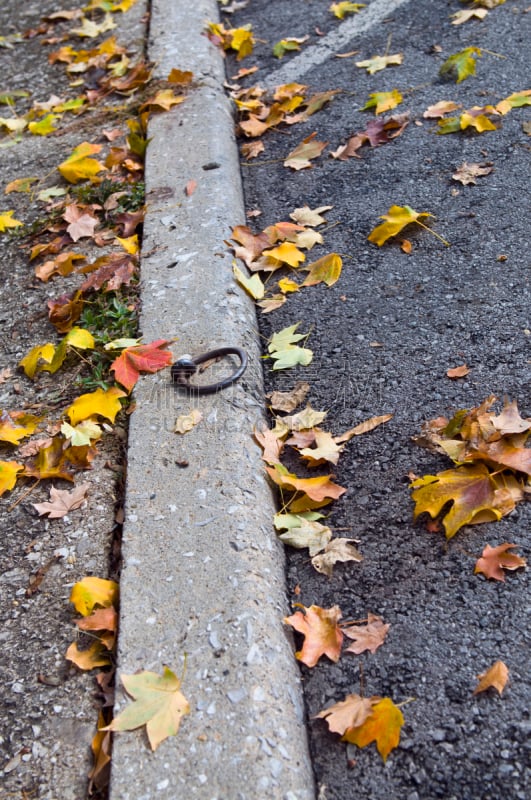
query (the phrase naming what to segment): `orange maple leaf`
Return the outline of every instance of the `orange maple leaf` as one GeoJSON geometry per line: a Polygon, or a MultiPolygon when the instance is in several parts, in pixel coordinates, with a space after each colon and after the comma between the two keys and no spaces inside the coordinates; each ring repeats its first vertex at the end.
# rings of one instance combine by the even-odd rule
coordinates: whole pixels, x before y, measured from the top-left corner
{"type": "Polygon", "coordinates": [[[341,740],[355,744],[360,748],[364,747],[374,741],[383,760],[385,762],[390,752],[397,747],[400,740],[400,731],[404,721],[403,714],[390,698],[383,698],[373,706],[371,714],[362,725],[347,729],[341,740]]]}
{"type": "Polygon", "coordinates": [[[372,654],[384,643],[390,625],[384,623],[382,618],[369,612],[366,625],[361,626],[353,625],[343,627],[343,631],[347,637],[355,641],[344,651],[359,654],[369,649],[372,654]]]}
{"type": "Polygon", "coordinates": [[[141,372],[155,373],[172,363],[172,353],[163,349],[169,344],[169,340],[159,339],[149,344],[130,347],[124,349],[119,357],[115,359],[110,368],[115,374],[116,380],[130,392],[136,383],[141,372]]]}
{"type": "Polygon", "coordinates": [[[495,688],[498,692],[501,695],[509,677],[509,670],[503,661],[498,660],[486,671],[477,676],[479,682],[473,694],[476,694],[484,691],[490,688],[495,688]]]}
{"type": "Polygon", "coordinates": [[[290,625],[305,637],[302,649],[295,654],[296,658],[301,661],[309,667],[315,666],[322,655],[327,655],[330,660],[336,663],[339,659],[343,638],[343,634],[339,626],[338,622],[342,615],[340,608],[336,606],[326,609],[313,605],[309,607],[299,604],[294,604],[306,612],[297,611],[293,615],[284,618],[284,622],[290,625]]]}
{"type": "Polygon", "coordinates": [[[526,566],[526,560],[523,558],[513,553],[509,553],[508,550],[517,546],[517,545],[506,542],[494,548],[487,544],[482,552],[482,557],[478,559],[475,565],[474,574],[483,573],[486,577],[505,582],[505,574],[503,570],[515,570],[526,566]]]}

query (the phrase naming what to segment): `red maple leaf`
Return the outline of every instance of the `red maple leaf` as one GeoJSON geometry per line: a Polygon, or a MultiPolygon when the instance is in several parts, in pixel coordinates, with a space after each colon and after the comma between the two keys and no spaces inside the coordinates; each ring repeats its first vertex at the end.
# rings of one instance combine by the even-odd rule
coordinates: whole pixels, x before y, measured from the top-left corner
{"type": "Polygon", "coordinates": [[[148,344],[135,346],[124,349],[120,355],[113,363],[110,368],[115,374],[116,380],[130,392],[136,383],[141,372],[155,373],[172,363],[172,353],[163,349],[171,342],[161,339],[148,344]]]}

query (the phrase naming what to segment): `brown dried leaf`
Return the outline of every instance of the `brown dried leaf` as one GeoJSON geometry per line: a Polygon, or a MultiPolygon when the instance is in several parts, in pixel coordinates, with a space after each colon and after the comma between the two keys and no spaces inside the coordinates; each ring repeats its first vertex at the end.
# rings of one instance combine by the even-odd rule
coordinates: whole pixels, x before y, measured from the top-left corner
{"type": "Polygon", "coordinates": [[[331,732],[337,733],[342,736],[348,728],[358,727],[364,723],[372,713],[372,709],[375,703],[382,699],[378,697],[364,698],[356,694],[350,694],[343,700],[319,712],[314,718],[320,718],[325,719],[331,732]]]}
{"type": "Polygon", "coordinates": [[[360,423],[339,436],[335,437],[335,443],[340,444],[346,442],[355,436],[361,435],[370,431],[393,418],[393,414],[386,414],[384,415],[376,416],[360,423]]]}
{"type": "Polygon", "coordinates": [[[332,539],[327,545],[323,553],[312,558],[312,564],[317,571],[326,575],[329,579],[332,575],[334,565],[339,562],[349,562],[347,561],[361,562],[363,558],[359,552],[350,542],[355,540],[337,538],[339,539],[332,539]]]}
{"type": "Polygon", "coordinates": [[[282,411],[288,413],[294,411],[297,407],[303,403],[310,389],[310,385],[306,382],[302,381],[298,381],[293,390],[288,392],[274,391],[267,395],[270,400],[270,405],[273,410],[282,411]]]}
{"type": "Polygon", "coordinates": [[[479,682],[473,694],[477,694],[491,688],[495,688],[501,696],[509,677],[509,670],[503,661],[498,660],[486,671],[477,676],[479,682]]]}
{"type": "Polygon", "coordinates": [[[464,364],[457,367],[448,369],[446,373],[447,377],[451,379],[456,379],[461,378],[466,376],[470,371],[467,365],[464,364]]]}
{"type": "Polygon", "coordinates": [[[506,542],[496,547],[492,547],[486,544],[481,557],[477,560],[474,570],[474,574],[482,573],[488,578],[504,582],[505,578],[504,570],[516,570],[520,568],[525,567],[527,563],[525,559],[513,553],[509,553],[508,550],[518,546],[514,544],[506,542]]]}
{"type": "Polygon", "coordinates": [[[343,626],[342,630],[346,636],[355,641],[344,651],[359,654],[368,650],[373,653],[384,643],[390,624],[384,624],[382,617],[368,612],[367,625],[360,626],[356,625],[343,626]]]}
{"type": "Polygon", "coordinates": [[[32,504],[41,516],[47,514],[50,519],[61,518],[65,516],[68,512],[81,506],[85,500],[90,484],[84,483],[71,490],[59,490],[54,487],[50,487],[50,500],[42,503],[32,504]]]}

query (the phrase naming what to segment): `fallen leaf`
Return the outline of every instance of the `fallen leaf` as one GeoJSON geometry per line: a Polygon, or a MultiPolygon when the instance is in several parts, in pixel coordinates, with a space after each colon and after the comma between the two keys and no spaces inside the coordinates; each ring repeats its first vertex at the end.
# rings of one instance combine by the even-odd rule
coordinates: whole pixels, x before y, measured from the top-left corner
{"type": "Polygon", "coordinates": [[[93,442],[101,438],[103,432],[101,427],[91,419],[87,419],[80,423],[74,427],[65,422],[62,423],[60,430],[64,437],[69,440],[72,445],[77,447],[82,446],[89,445],[93,442]]]}
{"type": "Polygon", "coordinates": [[[70,596],[70,601],[74,606],[77,612],[87,618],[93,611],[96,606],[105,608],[117,605],[119,593],[119,588],[117,583],[111,580],[91,576],[83,578],[81,581],[76,582],[72,588],[70,596]]]}
{"type": "Polygon", "coordinates": [[[0,496],[6,492],[12,490],[16,483],[18,474],[24,470],[24,465],[11,461],[0,461],[0,496]]]}
{"type": "Polygon", "coordinates": [[[95,159],[91,158],[91,156],[100,152],[103,147],[100,145],[83,142],[73,150],[72,154],[63,162],[57,167],[62,176],[70,183],[75,184],[82,180],[93,180],[98,173],[105,169],[104,165],[95,159]]]}
{"type": "Polygon", "coordinates": [[[110,369],[114,372],[116,380],[130,392],[138,380],[141,372],[154,373],[163,369],[172,363],[172,353],[165,348],[170,344],[170,340],[160,339],[148,344],[125,348],[120,355],[111,364],[110,369]]]}
{"type": "Polygon", "coordinates": [[[508,553],[509,550],[518,546],[518,545],[505,542],[497,547],[485,546],[481,557],[476,562],[474,570],[474,574],[482,573],[488,578],[504,582],[505,578],[504,570],[516,570],[526,566],[527,563],[525,559],[513,553],[508,553]]]}
{"type": "Polygon", "coordinates": [[[323,553],[312,558],[312,564],[317,571],[331,578],[333,573],[333,568],[338,561],[342,563],[351,561],[360,562],[364,559],[359,552],[350,542],[354,540],[338,538],[332,540],[327,544],[323,553]]]}
{"type": "Polygon", "coordinates": [[[274,391],[267,395],[270,400],[270,407],[274,410],[290,413],[303,403],[310,389],[310,385],[306,382],[302,381],[297,381],[294,388],[288,392],[274,391]]]}
{"type": "Polygon", "coordinates": [[[233,274],[237,281],[254,300],[260,300],[264,297],[265,291],[265,287],[263,282],[258,274],[254,274],[250,277],[246,275],[240,270],[238,266],[234,265],[233,268],[233,274]]]}
{"type": "Polygon", "coordinates": [[[385,763],[390,752],[398,746],[400,739],[400,732],[404,722],[403,714],[390,698],[383,698],[373,705],[370,715],[361,725],[347,729],[342,737],[342,741],[347,741],[362,748],[374,741],[382,758],[385,763]]]}
{"type": "Polygon", "coordinates": [[[380,217],[386,221],[372,230],[367,238],[371,242],[376,244],[380,247],[389,239],[402,232],[403,229],[412,223],[417,223],[426,228],[425,224],[418,222],[422,218],[434,216],[428,212],[417,212],[409,206],[401,206],[392,205],[387,214],[380,217]]]}
{"type": "Polygon", "coordinates": [[[323,212],[333,209],[333,206],[322,206],[312,210],[307,205],[296,209],[288,216],[298,224],[304,226],[315,227],[326,223],[326,219],[322,215],[323,212]]]}
{"type": "Polygon", "coordinates": [[[509,677],[509,670],[503,661],[498,660],[486,671],[477,676],[479,682],[473,693],[473,694],[477,694],[491,688],[495,688],[501,696],[509,677]]]}
{"type": "Polygon", "coordinates": [[[302,268],[309,273],[301,285],[302,286],[312,286],[323,282],[329,287],[335,284],[340,276],[342,268],[342,258],[336,253],[330,253],[302,268]]]}
{"type": "Polygon", "coordinates": [[[366,103],[360,110],[367,110],[373,108],[375,109],[375,114],[379,115],[398,106],[402,102],[403,98],[402,94],[396,89],[390,91],[373,93],[369,94],[369,99],[366,103]]]}
{"type": "Polygon", "coordinates": [[[79,650],[77,643],[72,643],[68,648],[65,654],[65,658],[73,663],[80,669],[86,671],[103,666],[107,666],[111,664],[111,655],[107,648],[100,641],[96,641],[91,644],[89,648],[85,650],[79,650]]]}
{"type": "Polygon", "coordinates": [[[447,113],[457,110],[462,107],[453,101],[442,100],[429,107],[423,114],[423,118],[438,118],[443,117],[447,113]]]}
{"type": "Polygon", "coordinates": [[[162,741],[169,737],[177,734],[182,717],[190,713],[189,703],[180,691],[181,682],[168,667],[164,666],[162,676],[146,671],[131,675],[121,675],[121,680],[128,694],[133,698],[134,702],[123,711],[107,726],[101,729],[118,732],[132,730],[145,725],[148,738],[152,751],[155,751],[162,741]]]}
{"type": "Polygon", "coordinates": [[[6,442],[17,446],[24,438],[33,434],[42,418],[22,411],[0,411],[0,442],[6,442]]]}
{"type": "Polygon", "coordinates": [[[262,255],[274,259],[296,269],[306,258],[305,254],[300,251],[294,243],[288,242],[283,242],[273,249],[263,250],[262,255]]]}
{"type": "Polygon", "coordinates": [[[50,321],[60,333],[65,333],[71,330],[80,317],[84,306],[85,301],[82,295],[82,291],[78,290],[70,294],[63,295],[55,300],[47,300],[47,306],[49,310],[48,315],[50,321]]]}
{"type": "Polygon", "coordinates": [[[287,517],[297,517],[301,520],[298,526],[290,526],[286,533],[281,533],[278,537],[283,543],[298,549],[308,548],[310,557],[313,557],[324,549],[330,541],[332,537],[332,533],[329,527],[323,525],[317,521],[308,520],[304,520],[304,515],[286,514],[287,517]]]}
{"type": "Polygon", "coordinates": [[[469,47],[448,57],[439,70],[440,75],[449,77],[456,80],[458,84],[467,78],[476,74],[476,59],[482,55],[482,51],[476,47],[469,47]]]}
{"type": "Polygon", "coordinates": [[[237,53],[236,57],[238,61],[251,54],[255,43],[250,24],[239,28],[225,28],[222,24],[207,22],[205,32],[208,39],[214,44],[224,50],[233,50],[237,53]]]}
{"type": "Polygon", "coordinates": [[[337,18],[342,19],[348,14],[352,14],[359,13],[362,9],[366,7],[367,4],[351,2],[348,0],[341,0],[340,2],[332,3],[329,9],[337,18]]]}
{"type": "Polygon", "coordinates": [[[393,414],[382,415],[373,417],[360,423],[339,436],[335,437],[335,443],[340,444],[348,441],[355,436],[364,434],[374,429],[380,425],[385,423],[393,418],[393,414]]]}
{"type": "Polygon", "coordinates": [[[474,18],[481,20],[485,18],[488,13],[486,9],[481,8],[477,9],[466,9],[459,11],[452,15],[452,25],[459,25],[464,23],[474,18]]]}
{"type": "Polygon", "coordinates": [[[324,142],[315,141],[316,131],[307,137],[292,151],[288,155],[284,162],[284,166],[297,171],[303,169],[312,167],[311,160],[321,155],[328,143],[324,142]]]}
{"type": "Polygon", "coordinates": [[[176,68],[172,68],[166,80],[170,83],[175,83],[181,85],[188,85],[192,82],[193,78],[193,71],[184,71],[176,68]]]}
{"type": "Polygon", "coordinates": [[[349,728],[356,728],[362,725],[369,717],[375,704],[382,699],[378,697],[365,698],[356,694],[349,694],[344,700],[334,704],[316,714],[314,718],[320,718],[325,719],[331,732],[337,733],[342,736],[349,728]]]}
{"type": "Polygon", "coordinates": [[[40,178],[31,176],[33,177],[19,178],[15,179],[9,182],[4,190],[6,195],[12,192],[27,193],[31,192],[33,183],[39,182],[40,178]]]}
{"type": "Polygon", "coordinates": [[[52,486],[50,489],[50,496],[49,501],[41,503],[32,504],[40,516],[47,514],[50,519],[62,518],[70,511],[80,507],[85,500],[90,484],[81,484],[70,491],[66,490],[59,490],[52,486]]]}
{"type": "Polygon", "coordinates": [[[313,440],[314,447],[305,447],[299,450],[299,454],[307,463],[311,467],[319,465],[326,461],[336,465],[343,448],[338,445],[331,433],[316,428],[313,440]]]}
{"type": "Polygon", "coordinates": [[[10,210],[11,211],[0,212],[0,233],[4,232],[8,229],[17,227],[23,225],[23,223],[17,219],[13,218],[14,211],[10,210]]]}
{"type": "Polygon", "coordinates": [[[75,203],[70,203],[66,205],[65,210],[62,216],[69,224],[66,231],[74,242],[78,241],[80,238],[93,237],[95,228],[99,222],[98,218],[86,212],[86,210],[75,203]]]}
{"type": "Polygon", "coordinates": [[[384,623],[382,618],[369,612],[366,625],[361,626],[355,625],[346,625],[341,628],[346,636],[355,641],[344,651],[359,654],[368,650],[373,654],[384,642],[390,625],[384,623]]]}
{"type": "Polygon", "coordinates": [[[41,281],[46,282],[55,274],[66,276],[72,273],[74,269],[74,261],[85,261],[85,256],[72,252],[64,252],[57,255],[55,259],[47,261],[36,267],[35,274],[41,281]]]}
{"type": "Polygon", "coordinates": [[[255,427],[253,433],[255,439],[263,450],[262,459],[268,464],[273,465],[280,462],[280,455],[283,449],[284,444],[281,438],[278,437],[272,429],[265,429],[261,431],[255,427]]]}
{"type": "Polygon", "coordinates": [[[414,519],[426,511],[433,518],[437,517],[447,503],[452,502],[451,509],[444,514],[443,523],[447,539],[451,539],[461,527],[468,524],[476,524],[500,519],[514,509],[516,503],[523,495],[521,484],[514,477],[496,473],[491,473],[483,463],[469,464],[441,472],[436,475],[427,475],[416,480],[410,485],[413,489],[412,498],[415,503],[414,519]]]}
{"type": "MultiPolygon", "coordinates": [[[[241,145],[241,150],[243,157],[249,160],[257,157],[260,153],[264,152],[265,148],[264,144],[262,140],[254,140],[256,141],[247,142],[241,145]]],[[[249,216],[249,213],[246,215],[249,216]]]]}
{"type": "Polygon", "coordinates": [[[299,334],[295,332],[300,323],[296,323],[295,325],[289,326],[274,334],[271,338],[268,345],[268,351],[274,361],[273,370],[277,370],[291,368],[298,365],[306,366],[312,361],[313,353],[310,349],[300,347],[294,343],[307,337],[307,334],[299,334]]]}
{"type": "Polygon", "coordinates": [[[490,417],[493,427],[503,435],[508,435],[524,433],[531,430],[531,419],[523,419],[519,413],[516,401],[510,401],[506,400],[503,410],[499,415],[490,417]]]}
{"type": "Polygon", "coordinates": [[[282,621],[291,626],[305,637],[302,649],[295,653],[296,658],[301,661],[309,667],[315,666],[322,655],[326,655],[331,661],[335,662],[339,660],[343,638],[343,634],[338,624],[342,614],[340,609],[337,605],[327,609],[314,605],[309,607],[299,604],[294,604],[295,606],[303,609],[305,613],[298,611],[282,621]]]}
{"type": "Polygon", "coordinates": [[[272,51],[274,56],[280,59],[284,56],[286,52],[295,51],[300,51],[300,45],[304,43],[309,39],[308,35],[301,37],[290,37],[282,39],[273,46],[272,51]]]}
{"type": "Polygon", "coordinates": [[[355,62],[355,65],[360,68],[365,68],[370,75],[374,74],[384,69],[389,66],[402,64],[403,58],[403,54],[393,54],[395,55],[375,56],[367,60],[355,62]]]}
{"type": "Polygon", "coordinates": [[[469,374],[470,370],[466,364],[464,364],[457,367],[448,369],[446,373],[447,377],[451,379],[456,379],[464,377],[469,374]]]}
{"type": "Polygon", "coordinates": [[[266,467],[266,470],[275,484],[282,488],[295,492],[302,492],[312,500],[319,502],[327,500],[337,499],[348,490],[345,488],[334,483],[330,480],[331,476],[329,475],[310,478],[299,478],[294,474],[289,472],[282,464],[277,464],[272,467],[266,467]]]}
{"type": "Polygon", "coordinates": [[[181,415],[176,419],[173,431],[180,434],[184,434],[190,431],[202,420],[203,416],[201,412],[197,409],[193,409],[190,413],[185,415],[181,415]]]}
{"type": "Polygon", "coordinates": [[[479,176],[484,176],[489,174],[492,172],[493,168],[491,163],[480,164],[464,162],[452,176],[453,179],[460,182],[464,185],[472,184],[476,184],[476,178],[479,176]]]}
{"type": "Polygon", "coordinates": [[[58,478],[74,482],[74,472],[88,469],[97,452],[95,448],[87,447],[72,447],[69,442],[59,435],[53,437],[49,445],[43,444],[32,459],[25,464],[24,475],[40,479],[53,478],[58,478]]]}
{"type": "Polygon", "coordinates": [[[191,196],[195,191],[197,187],[197,183],[195,180],[191,179],[192,180],[188,181],[185,187],[185,192],[186,196],[191,196]]]}
{"type": "Polygon", "coordinates": [[[512,108],[523,107],[531,104],[531,90],[526,90],[524,91],[516,92],[505,98],[496,105],[496,111],[503,115],[507,114],[512,108]]]}
{"type": "Polygon", "coordinates": [[[81,20],[81,27],[71,29],[70,34],[76,35],[82,38],[95,38],[100,35],[100,34],[117,27],[112,18],[111,13],[106,13],[101,23],[98,24],[92,20],[83,16],[81,20]]]}
{"type": "Polygon", "coordinates": [[[77,423],[90,417],[99,415],[114,422],[117,413],[121,410],[122,406],[119,399],[127,396],[125,392],[117,387],[111,387],[106,390],[98,388],[94,392],[81,395],[67,408],[65,413],[70,419],[71,425],[77,425],[77,423]]]}

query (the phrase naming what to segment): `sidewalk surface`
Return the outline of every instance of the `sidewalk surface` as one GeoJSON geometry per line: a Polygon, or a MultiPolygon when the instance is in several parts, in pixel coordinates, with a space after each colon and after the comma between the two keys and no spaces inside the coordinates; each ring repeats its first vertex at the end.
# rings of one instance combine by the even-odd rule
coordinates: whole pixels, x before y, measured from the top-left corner
{"type": "MultiPolygon", "coordinates": [[[[465,527],[451,541],[413,521],[408,475],[436,474],[451,462],[411,443],[423,421],[479,405],[490,394],[517,400],[522,417],[530,417],[529,166],[528,109],[514,108],[496,131],[436,135],[437,121],[422,116],[429,105],[451,99],[465,107],[492,104],[527,87],[531,12],[526,0],[508,0],[483,18],[452,26],[450,15],[464,8],[459,1],[372,0],[358,13],[339,21],[323,1],[251,0],[224,8],[211,0],[140,0],[118,19],[117,37],[133,56],[155,62],[155,78],[165,78],[173,68],[194,72],[194,86],[183,104],[151,119],[145,171],[147,213],[143,227],[140,330],[144,341],[174,338],[173,355],[198,354],[225,345],[245,348],[250,365],[239,383],[215,395],[191,399],[169,383],[169,369],[142,378],[135,389],[136,408],[130,417],[122,559],[117,676],[143,670],[184,672],[182,690],[192,708],[177,734],[151,753],[143,730],[114,736],[109,800],[388,800],[526,800],[531,789],[528,761],[530,681],[527,575],[522,569],[498,583],[473,574],[474,564],[486,543],[513,542],[530,558],[531,504],[523,502],[499,522],[465,527]],[[265,420],[265,392],[292,389],[298,379],[309,381],[311,407],[328,411],[325,428],[337,434],[372,416],[393,413],[393,421],[348,443],[333,473],[347,493],[324,511],[335,536],[356,539],[364,561],[336,565],[331,579],[315,571],[306,551],[283,548],[271,523],[276,505],[252,431],[265,420]],[[234,281],[229,241],[233,226],[247,224],[257,233],[303,207],[329,206],[323,238],[307,261],[333,251],[343,256],[343,272],[334,287],[313,286],[289,295],[283,307],[263,315],[234,281]],[[372,611],[392,627],[378,651],[299,668],[284,617],[294,611],[287,599],[305,606],[340,607],[344,619],[362,620],[372,611]],[[259,158],[245,160],[235,139],[235,110],[227,92],[237,81],[270,89],[296,81],[316,92],[340,90],[333,100],[304,122],[268,130],[259,158]],[[342,743],[315,714],[352,693],[385,696],[405,705],[401,742],[384,764],[373,745],[362,749],[342,743]],[[396,88],[405,100],[391,115],[408,111],[409,124],[398,138],[342,161],[328,155],[373,120],[372,112],[360,111],[370,94],[396,88]],[[409,255],[393,244],[378,248],[366,238],[393,203],[435,215],[428,224],[451,244],[447,247],[425,231],[412,232],[409,255]],[[296,323],[309,335],[313,363],[275,374],[261,357],[264,342],[276,331],[296,323]],[[220,16],[227,28],[252,24],[256,49],[242,61],[222,56],[203,34],[204,25],[220,16]],[[443,60],[466,47],[478,47],[477,75],[458,84],[438,76],[443,60]],[[292,171],[282,164],[294,147],[313,134],[330,146],[305,169],[292,171]],[[498,659],[508,664],[511,680],[501,696],[493,691],[473,696],[477,676],[498,659]],[[403,53],[403,63],[370,75],[354,62],[382,54],[403,53]],[[463,162],[489,164],[494,170],[466,186],[451,177],[463,162]],[[194,408],[204,415],[199,427],[184,437],[173,433],[175,418],[194,408]],[[299,50],[275,59],[271,47],[283,38],[308,36],[299,50]],[[445,371],[466,361],[471,373],[456,382],[445,371]],[[254,66],[259,72],[235,79],[239,69],[254,66]]],[[[29,498],[10,511],[11,497],[1,507],[2,699],[0,796],[68,800],[85,798],[95,715],[91,678],[64,667],[64,653],[72,638],[70,587],[85,574],[107,575],[116,490],[105,467],[94,464],[89,512],[76,511],[55,523],[35,517],[29,498]],[[25,589],[36,566],[48,565],[41,591],[28,600],[25,589]]],[[[59,292],[54,285],[36,286],[25,255],[11,242],[0,255],[4,278],[0,302],[4,366],[13,370],[29,348],[50,338],[42,300],[59,292]]],[[[0,150],[1,188],[15,177],[48,174],[80,141],[97,141],[102,127],[87,115],[62,136],[25,138],[0,150]]],[[[30,40],[12,50],[0,48],[6,91],[31,88],[35,100],[70,90],[65,76],[43,61],[41,42],[30,40]]],[[[37,27],[42,16],[58,10],[57,0],[19,4],[12,0],[0,9],[0,35],[37,27]]],[[[18,390],[0,379],[0,409],[17,406],[18,390]]],[[[30,398],[36,403],[53,388],[53,376],[43,376],[30,398]]],[[[102,448],[108,463],[122,458],[117,438],[102,448]]],[[[131,702],[119,688],[116,713],[131,702]]],[[[9,195],[2,207],[17,208],[18,196],[9,195]]]]}

